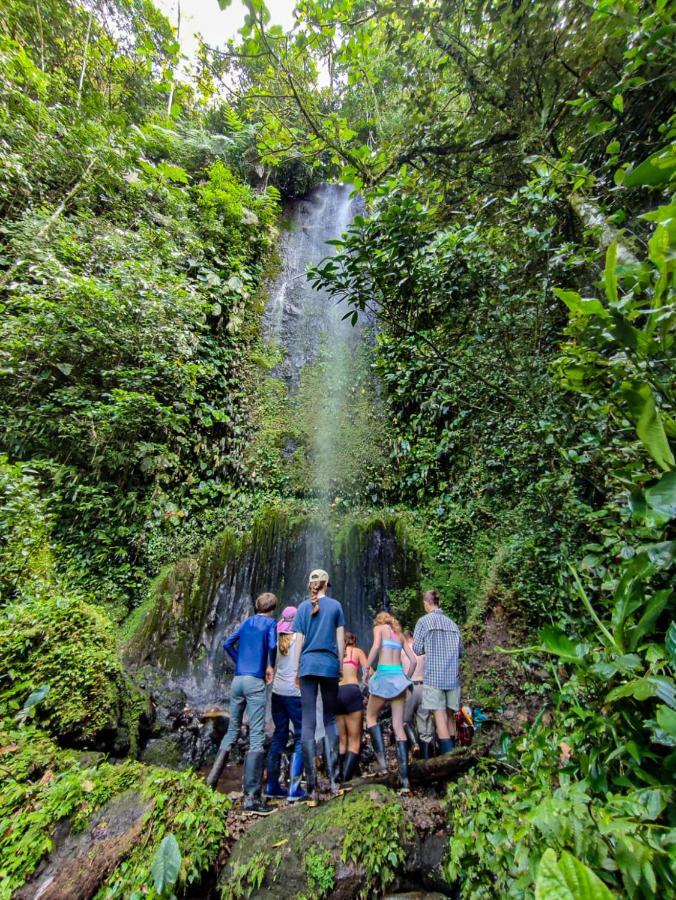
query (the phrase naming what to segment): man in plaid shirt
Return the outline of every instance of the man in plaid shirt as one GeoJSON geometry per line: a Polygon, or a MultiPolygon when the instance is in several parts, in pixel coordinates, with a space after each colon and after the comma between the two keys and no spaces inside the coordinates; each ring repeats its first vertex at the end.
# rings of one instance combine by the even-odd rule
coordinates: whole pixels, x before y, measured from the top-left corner
{"type": "Polygon", "coordinates": [[[458,627],[439,607],[439,594],[435,589],[423,593],[423,603],[426,613],[417,623],[414,631],[413,650],[416,655],[426,654],[421,708],[433,710],[440,752],[445,754],[454,748],[456,734],[455,713],[460,707],[460,690],[459,663],[463,653],[463,643],[458,627]]]}

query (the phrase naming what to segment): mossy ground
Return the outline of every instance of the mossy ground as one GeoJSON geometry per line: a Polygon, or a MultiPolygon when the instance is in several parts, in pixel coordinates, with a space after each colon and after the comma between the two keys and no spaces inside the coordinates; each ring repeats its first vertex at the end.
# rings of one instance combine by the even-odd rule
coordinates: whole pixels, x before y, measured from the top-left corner
{"type": "Polygon", "coordinates": [[[69,818],[72,832],[81,832],[87,828],[93,816],[126,791],[132,790],[143,810],[143,839],[128,847],[124,859],[104,881],[96,896],[102,898],[157,897],[150,870],[155,851],[166,834],[172,833],[178,842],[182,858],[178,886],[194,884],[214,861],[226,837],[226,815],[230,801],[205,786],[200,778],[191,773],[175,773],[129,761],[114,765],[99,757],[61,750],[44,732],[31,726],[0,729],[4,786],[0,801],[0,899],[8,898],[27,880],[51,850],[54,831],[58,824],[69,818]]]}

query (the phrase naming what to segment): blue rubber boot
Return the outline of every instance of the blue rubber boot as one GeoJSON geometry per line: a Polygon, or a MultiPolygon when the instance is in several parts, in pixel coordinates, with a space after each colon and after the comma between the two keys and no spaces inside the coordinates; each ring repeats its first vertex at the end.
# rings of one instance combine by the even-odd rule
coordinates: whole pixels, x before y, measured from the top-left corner
{"type": "Polygon", "coordinates": [[[303,771],[303,757],[302,752],[294,752],[291,758],[289,774],[289,783],[288,800],[293,801],[304,800],[307,796],[301,787],[301,779],[303,771]]]}
{"type": "Polygon", "coordinates": [[[267,761],[267,775],[265,795],[268,798],[286,798],[287,792],[281,786],[279,782],[281,767],[281,755],[269,753],[267,761]]]}
{"type": "Polygon", "coordinates": [[[442,755],[446,753],[450,752],[454,749],[455,745],[455,740],[451,738],[446,739],[439,739],[438,743],[439,747],[439,755],[442,755]]]}

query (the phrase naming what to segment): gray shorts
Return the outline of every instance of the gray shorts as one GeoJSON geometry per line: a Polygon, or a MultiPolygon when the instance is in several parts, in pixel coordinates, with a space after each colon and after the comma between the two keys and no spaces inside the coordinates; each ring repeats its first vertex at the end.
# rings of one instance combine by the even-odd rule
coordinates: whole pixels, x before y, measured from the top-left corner
{"type": "Polygon", "coordinates": [[[460,707],[461,688],[449,689],[440,689],[424,684],[423,688],[421,705],[423,709],[430,710],[435,710],[450,709],[457,711],[460,707]]]}

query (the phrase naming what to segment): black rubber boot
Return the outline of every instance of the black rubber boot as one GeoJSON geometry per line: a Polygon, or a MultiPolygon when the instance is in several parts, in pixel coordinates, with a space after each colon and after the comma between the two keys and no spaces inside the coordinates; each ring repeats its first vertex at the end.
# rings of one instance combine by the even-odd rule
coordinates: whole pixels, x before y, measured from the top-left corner
{"type": "Polygon", "coordinates": [[[405,724],[404,728],[409,744],[409,748],[412,754],[419,747],[418,740],[412,727],[410,724],[405,724]]]}
{"type": "Polygon", "coordinates": [[[354,775],[359,761],[359,754],[349,751],[345,755],[345,760],[343,768],[343,782],[349,782],[354,775]]]}
{"type": "Polygon", "coordinates": [[[326,769],[330,784],[330,791],[333,796],[337,796],[341,790],[341,782],[339,756],[339,742],[338,735],[336,734],[330,737],[327,734],[324,739],[324,748],[326,769]]]}
{"type": "Polygon", "coordinates": [[[303,765],[306,777],[306,787],[308,806],[317,806],[317,790],[316,785],[317,781],[316,762],[316,744],[314,740],[302,742],[302,749],[303,765]]]}
{"type": "Polygon", "coordinates": [[[344,772],[346,757],[346,753],[339,753],[339,768],[340,782],[344,781],[344,772]]]}
{"type": "Polygon", "coordinates": [[[373,749],[378,765],[380,774],[387,774],[388,768],[386,759],[384,741],[380,724],[366,728],[371,738],[373,749]]]}
{"type": "Polygon", "coordinates": [[[268,815],[275,810],[261,799],[262,780],[265,754],[263,750],[259,751],[249,752],[245,755],[244,766],[243,782],[244,792],[244,810],[259,815],[268,815]]]}
{"type": "Polygon", "coordinates": [[[421,759],[426,760],[433,758],[434,754],[434,746],[433,742],[431,742],[420,740],[420,745],[421,759]]]}
{"type": "Polygon", "coordinates": [[[214,787],[217,783],[221,773],[228,761],[230,750],[230,746],[224,747],[220,746],[215,760],[206,780],[206,784],[211,787],[214,787]]]}
{"type": "Polygon", "coordinates": [[[400,785],[401,789],[406,792],[410,791],[409,770],[409,753],[407,741],[398,741],[396,743],[400,785]]]}

